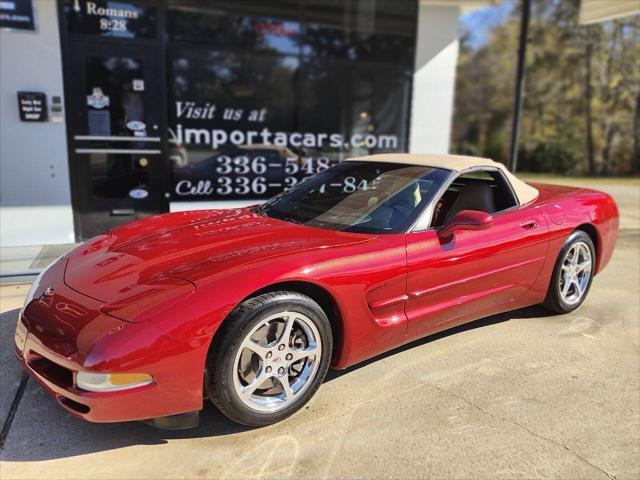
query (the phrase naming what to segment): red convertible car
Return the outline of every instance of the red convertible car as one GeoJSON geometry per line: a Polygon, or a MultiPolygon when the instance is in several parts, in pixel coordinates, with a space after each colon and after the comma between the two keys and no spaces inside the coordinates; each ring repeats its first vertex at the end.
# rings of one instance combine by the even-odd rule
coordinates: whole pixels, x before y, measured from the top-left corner
{"type": "Polygon", "coordinates": [[[559,313],[573,311],[586,299],[593,277],[610,261],[618,230],[618,209],[610,196],[597,191],[546,185],[528,185],[491,160],[463,156],[388,154],[348,159],[261,205],[245,209],[183,212],[151,217],[116,228],[87,242],[54,263],[35,281],[19,319],[15,339],[16,353],[28,372],[70,413],[92,422],[143,420],[165,429],[194,426],[207,396],[229,419],[251,426],[268,425],[290,416],[309,401],[321,384],[329,367],[342,369],[416,339],[488,315],[537,304],[559,313]]]}

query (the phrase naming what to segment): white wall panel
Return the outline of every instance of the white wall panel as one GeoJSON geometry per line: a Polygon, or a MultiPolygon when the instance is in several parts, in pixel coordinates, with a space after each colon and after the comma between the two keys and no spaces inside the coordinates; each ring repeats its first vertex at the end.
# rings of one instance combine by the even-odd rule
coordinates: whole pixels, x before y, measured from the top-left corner
{"type": "Polygon", "coordinates": [[[46,93],[49,108],[52,96],[63,96],[63,85],[60,43],[55,0],[36,0],[34,4],[37,31],[0,31],[0,242],[1,246],[64,243],[73,241],[73,220],[71,203],[65,123],[53,123],[49,121],[41,123],[20,122],[17,101],[17,91],[37,91],[46,93]]]}
{"type": "Polygon", "coordinates": [[[448,153],[449,149],[451,126],[453,110],[456,69],[459,48],[458,35],[458,19],[460,12],[459,6],[435,6],[421,2],[419,6],[415,69],[413,81],[410,140],[410,153],[448,153]]]}

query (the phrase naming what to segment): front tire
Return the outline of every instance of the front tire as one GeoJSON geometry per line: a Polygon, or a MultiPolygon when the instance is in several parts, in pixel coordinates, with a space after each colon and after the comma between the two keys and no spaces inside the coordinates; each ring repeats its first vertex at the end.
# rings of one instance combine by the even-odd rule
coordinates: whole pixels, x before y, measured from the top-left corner
{"type": "Polygon", "coordinates": [[[315,393],[324,379],[328,369],[333,349],[331,326],[324,311],[316,302],[306,295],[289,291],[279,291],[260,295],[245,301],[235,309],[223,323],[214,341],[214,346],[207,361],[206,386],[209,398],[223,414],[235,422],[250,426],[263,426],[275,423],[289,417],[305,405],[315,393]]]}
{"type": "Polygon", "coordinates": [[[547,295],[543,304],[545,308],[560,314],[568,313],[578,308],[585,300],[592,283],[596,257],[594,245],[588,234],[580,230],[576,230],[569,235],[557,258],[547,295]]]}

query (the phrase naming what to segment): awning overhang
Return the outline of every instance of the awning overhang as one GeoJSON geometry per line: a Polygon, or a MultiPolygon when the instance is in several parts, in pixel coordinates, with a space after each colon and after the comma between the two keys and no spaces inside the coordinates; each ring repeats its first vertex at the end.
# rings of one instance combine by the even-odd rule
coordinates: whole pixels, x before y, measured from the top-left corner
{"type": "Polygon", "coordinates": [[[640,1],[636,0],[581,0],[579,16],[579,23],[584,25],[597,23],[617,18],[640,14],[640,1]]]}

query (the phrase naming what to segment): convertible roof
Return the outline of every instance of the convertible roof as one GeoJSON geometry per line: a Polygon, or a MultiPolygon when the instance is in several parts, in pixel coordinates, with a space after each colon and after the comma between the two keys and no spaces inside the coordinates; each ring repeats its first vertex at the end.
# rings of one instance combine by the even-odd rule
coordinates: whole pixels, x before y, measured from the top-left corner
{"type": "Polygon", "coordinates": [[[419,154],[397,153],[389,153],[387,154],[379,154],[345,159],[348,161],[365,161],[406,164],[448,169],[456,172],[460,172],[479,167],[486,167],[499,169],[505,176],[511,184],[520,204],[525,204],[537,199],[539,191],[516,177],[502,164],[486,158],[459,155],[439,154],[419,154]]]}

